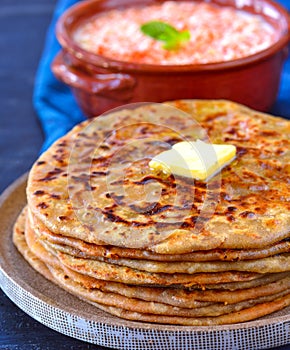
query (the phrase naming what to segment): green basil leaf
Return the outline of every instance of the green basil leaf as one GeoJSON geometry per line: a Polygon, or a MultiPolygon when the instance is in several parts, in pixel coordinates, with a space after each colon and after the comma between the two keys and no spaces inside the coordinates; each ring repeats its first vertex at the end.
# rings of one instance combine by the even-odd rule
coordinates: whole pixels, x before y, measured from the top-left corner
{"type": "Polygon", "coordinates": [[[180,45],[179,46],[179,41],[175,39],[174,40],[170,40],[166,41],[162,47],[163,49],[168,50],[174,50],[178,49],[180,45]]]}
{"type": "Polygon", "coordinates": [[[164,22],[158,21],[149,21],[141,26],[141,30],[145,35],[149,36],[154,39],[164,42],[163,48],[169,50],[173,50],[179,48],[180,44],[190,39],[190,31],[179,31],[171,25],[164,22]]]}
{"type": "Polygon", "coordinates": [[[183,32],[179,32],[179,40],[182,41],[189,41],[190,39],[190,32],[188,31],[181,31],[183,32]]]}
{"type": "Polygon", "coordinates": [[[172,26],[166,23],[159,21],[151,21],[146,23],[141,26],[141,31],[145,34],[153,38],[158,40],[165,41],[172,39],[178,36],[178,31],[172,26]]]}

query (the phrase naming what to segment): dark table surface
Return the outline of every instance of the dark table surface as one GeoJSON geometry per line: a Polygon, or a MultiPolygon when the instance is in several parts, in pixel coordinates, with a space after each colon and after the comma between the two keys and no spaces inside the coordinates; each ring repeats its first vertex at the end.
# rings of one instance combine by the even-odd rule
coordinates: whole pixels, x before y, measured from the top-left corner
{"type": "MultiPolygon", "coordinates": [[[[45,35],[55,4],[55,0],[0,0],[0,143],[0,193],[13,181],[28,170],[37,157],[43,140],[42,131],[32,105],[32,94],[35,74],[45,39],[45,35]]],[[[104,349],[104,348],[79,341],[58,333],[44,326],[28,316],[12,303],[6,295],[0,290],[0,349],[19,350],[27,350],[36,349],[43,350],[66,349],[104,349]]],[[[289,350],[290,347],[285,346],[278,349],[289,350]]]]}

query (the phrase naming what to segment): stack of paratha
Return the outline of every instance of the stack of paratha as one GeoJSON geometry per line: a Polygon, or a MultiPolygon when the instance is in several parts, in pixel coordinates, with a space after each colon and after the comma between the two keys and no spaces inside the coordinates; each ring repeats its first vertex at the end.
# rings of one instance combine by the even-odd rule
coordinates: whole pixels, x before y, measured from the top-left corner
{"type": "Polygon", "coordinates": [[[29,175],[27,190],[28,204],[19,217],[14,227],[14,243],[25,258],[36,270],[66,290],[107,312],[127,319],[158,323],[188,325],[213,325],[241,322],[254,319],[284,308],[290,304],[290,192],[289,187],[290,121],[256,112],[240,105],[225,101],[209,101],[189,100],[158,104],[148,104],[117,111],[80,124],[58,141],[37,160],[29,175]],[[198,139],[208,142],[235,145],[238,149],[236,159],[219,173],[206,182],[170,175],[153,173],[148,164],[154,156],[180,141],[198,139]]]}

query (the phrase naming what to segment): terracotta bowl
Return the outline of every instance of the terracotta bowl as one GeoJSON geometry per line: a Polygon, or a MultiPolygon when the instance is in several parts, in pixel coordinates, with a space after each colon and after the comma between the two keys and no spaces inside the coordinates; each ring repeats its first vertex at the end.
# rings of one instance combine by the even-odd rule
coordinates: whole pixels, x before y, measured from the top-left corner
{"type": "Polygon", "coordinates": [[[113,8],[122,8],[140,5],[149,5],[163,0],[91,0],[81,2],[68,9],[59,19],[56,28],[56,34],[62,49],[53,62],[52,69],[56,77],[66,84],[70,86],[80,107],[87,117],[98,115],[108,110],[124,104],[139,102],[160,102],[176,99],[227,99],[244,104],[257,110],[266,111],[271,107],[275,100],[278,92],[282,67],[288,52],[288,46],[290,39],[290,23],[289,16],[285,9],[272,0],[249,0],[245,1],[235,0],[210,0],[214,3],[235,7],[251,13],[259,14],[272,24],[275,29],[279,34],[279,40],[268,49],[247,57],[230,61],[210,64],[180,65],[155,65],[131,63],[111,59],[82,50],[73,39],[73,35],[75,28],[95,15],[113,8]]]}

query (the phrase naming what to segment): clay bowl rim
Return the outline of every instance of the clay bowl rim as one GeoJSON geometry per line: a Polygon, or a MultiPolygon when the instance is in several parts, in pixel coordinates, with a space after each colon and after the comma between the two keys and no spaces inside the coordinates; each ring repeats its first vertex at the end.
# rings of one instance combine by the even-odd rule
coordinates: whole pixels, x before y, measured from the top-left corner
{"type": "MultiPolygon", "coordinates": [[[[290,15],[285,8],[278,3],[272,0],[263,0],[263,3],[269,4],[279,13],[281,18],[285,21],[285,29],[281,31],[280,37],[274,44],[267,48],[254,54],[238,59],[213,63],[201,64],[169,65],[148,64],[122,61],[109,58],[101,55],[95,54],[81,48],[70,36],[66,27],[70,28],[74,21],[75,14],[96,4],[102,2],[106,2],[106,0],[85,0],[68,8],[57,20],[55,30],[57,38],[64,51],[68,52],[82,61],[84,61],[88,64],[92,64],[100,68],[114,71],[131,72],[164,73],[168,74],[173,73],[203,72],[216,71],[235,69],[254,64],[273,56],[290,44],[290,15]]],[[[86,18],[95,16],[95,13],[85,17],[86,18]]],[[[110,9],[105,9],[97,12],[105,12],[110,9]]],[[[151,3],[158,2],[153,0],[151,3]]]]}

